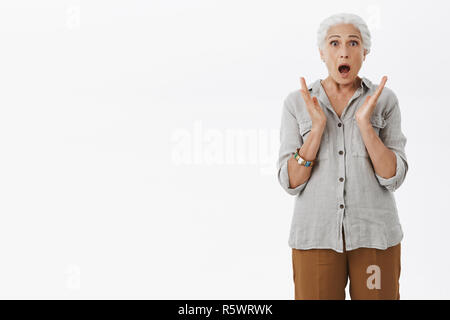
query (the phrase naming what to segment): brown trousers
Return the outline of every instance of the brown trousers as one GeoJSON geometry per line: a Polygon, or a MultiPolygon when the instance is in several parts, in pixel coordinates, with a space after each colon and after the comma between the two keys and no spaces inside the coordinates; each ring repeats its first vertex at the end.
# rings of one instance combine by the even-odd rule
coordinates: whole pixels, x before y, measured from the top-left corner
{"type": "Polygon", "coordinates": [[[345,239],[343,239],[344,247],[344,253],[339,253],[331,249],[312,249],[304,250],[292,248],[293,279],[294,278],[296,300],[314,300],[318,299],[339,300],[345,300],[345,290],[349,276],[350,284],[349,292],[352,300],[400,300],[399,282],[401,267],[401,250],[400,243],[385,250],[370,248],[360,248],[349,251],[345,251],[345,239]]]}

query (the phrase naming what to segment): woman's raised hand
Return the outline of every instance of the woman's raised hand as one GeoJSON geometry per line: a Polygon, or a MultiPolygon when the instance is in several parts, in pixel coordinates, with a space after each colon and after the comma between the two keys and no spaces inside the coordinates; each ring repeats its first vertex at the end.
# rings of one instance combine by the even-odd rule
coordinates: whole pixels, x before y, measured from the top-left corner
{"type": "Polygon", "coordinates": [[[372,95],[367,96],[362,106],[357,110],[355,114],[355,118],[359,126],[360,125],[370,125],[370,119],[373,112],[376,106],[378,98],[379,98],[385,85],[387,80],[387,76],[383,76],[381,81],[378,87],[372,95]]]}
{"type": "Polygon", "coordinates": [[[311,97],[308,89],[307,88],[306,83],[304,77],[301,77],[300,81],[301,83],[301,87],[300,91],[305,102],[306,107],[312,121],[312,127],[314,128],[325,129],[327,119],[325,114],[320,105],[316,96],[311,97]]]}

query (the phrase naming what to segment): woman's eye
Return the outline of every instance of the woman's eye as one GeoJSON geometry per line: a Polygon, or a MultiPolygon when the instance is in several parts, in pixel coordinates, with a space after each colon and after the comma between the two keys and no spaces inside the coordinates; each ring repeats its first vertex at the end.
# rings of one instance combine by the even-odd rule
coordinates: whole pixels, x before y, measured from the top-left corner
{"type": "Polygon", "coordinates": [[[350,42],[355,44],[356,47],[358,44],[358,43],[359,42],[355,41],[350,42]]]}
{"type": "Polygon", "coordinates": [[[337,45],[337,41],[331,41],[330,43],[333,47],[334,45],[332,44],[336,43],[337,45]]]}

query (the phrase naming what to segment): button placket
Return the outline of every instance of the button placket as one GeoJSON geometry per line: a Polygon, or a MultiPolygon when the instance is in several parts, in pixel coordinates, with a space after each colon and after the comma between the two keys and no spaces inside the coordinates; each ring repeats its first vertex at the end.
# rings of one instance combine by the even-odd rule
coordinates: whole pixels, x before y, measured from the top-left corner
{"type": "MultiPolygon", "coordinates": [[[[337,188],[338,204],[340,209],[344,209],[345,205],[344,204],[344,188],[345,166],[345,157],[338,157],[337,161],[338,165],[338,180],[339,180],[337,188]]],[[[337,136],[339,141],[338,146],[339,144],[342,149],[345,145],[345,138],[344,133],[343,126],[342,122],[340,122],[336,125],[339,127],[337,136]]],[[[339,150],[338,154],[343,156],[344,152],[343,150],[339,150]]],[[[340,220],[339,227],[342,228],[342,220],[340,220]]],[[[337,210],[340,214],[343,210],[337,210]]]]}

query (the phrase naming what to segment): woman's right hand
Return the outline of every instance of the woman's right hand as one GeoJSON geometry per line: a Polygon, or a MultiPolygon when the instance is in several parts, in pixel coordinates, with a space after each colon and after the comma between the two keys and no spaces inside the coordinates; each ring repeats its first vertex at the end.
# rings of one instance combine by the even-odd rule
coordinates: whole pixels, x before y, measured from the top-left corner
{"type": "Polygon", "coordinates": [[[312,121],[312,129],[323,130],[325,129],[327,119],[325,114],[320,105],[316,96],[311,97],[308,89],[307,88],[306,83],[304,77],[301,77],[300,81],[301,83],[301,87],[300,91],[305,102],[306,107],[312,121]]]}

